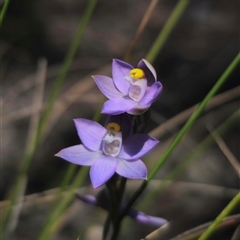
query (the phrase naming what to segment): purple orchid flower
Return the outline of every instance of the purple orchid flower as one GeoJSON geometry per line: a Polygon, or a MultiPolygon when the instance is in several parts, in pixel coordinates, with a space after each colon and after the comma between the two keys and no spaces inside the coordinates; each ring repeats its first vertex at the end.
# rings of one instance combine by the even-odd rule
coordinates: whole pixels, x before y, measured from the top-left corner
{"type": "Polygon", "coordinates": [[[130,64],[117,59],[113,59],[112,68],[112,74],[113,78],[105,76],[98,75],[92,76],[102,93],[109,99],[104,104],[101,112],[105,114],[115,115],[120,114],[126,112],[130,114],[137,115],[141,114],[147,110],[151,105],[158,97],[162,90],[162,85],[157,79],[155,70],[151,64],[147,60],[143,59],[138,63],[137,68],[133,68],[130,64]]]}
{"type": "MultiPolygon", "coordinates": [[[[155,227],[160,227],[168,222],[166,219],[149,215],[146,214],[142,212],[138,211],[134,209],[130,209],[127,214],[127,215],[139,223],[152,226],[155,227]]],[[[82,201],[89,204],[100,207],[108,211],[109,211],[109,208],[110,204],[106,194],[104,194],[100,195],[100,198],[92,195],[84,195],[77,193],[77,195],[76,196],[82,201]]]]}
{"type": "Polygon", "coordinates": [[[126,129],[130,129],[128,124],[126,122],[126,114],[110,117],[110,120],[105,128],[98,123],[90,120],[79,118],[81,119],[74,119],[78,134],[83,144],[73,146],[63,149],[55,155],[75,164],[86,166],[91,166],[90,173],[90,178],[94,188],[100,187],[112,177],[115,172],[124,177],[132,179],[147,179],[147,170],[145,165],[139,158],[151,150],[158,142],[158,140],[145,134],[137,134],[129,136],[129,130],[127,134],[126,129]],[[114,122],[110,121],[114,120],[114,122]]]}

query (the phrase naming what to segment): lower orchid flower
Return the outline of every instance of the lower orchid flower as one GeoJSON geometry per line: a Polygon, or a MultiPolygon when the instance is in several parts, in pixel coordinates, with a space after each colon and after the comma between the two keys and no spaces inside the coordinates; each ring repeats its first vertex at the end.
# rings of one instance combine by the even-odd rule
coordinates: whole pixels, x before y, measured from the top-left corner
{"type": "Polygon", "coordinates": [[[105,76],[98,75],[92,76],[102,93],[109,99],[104,104],[102,108],[102,113],[114,115],[120,114],[126,112],[130,114],[137,115],[141,114],[147,110],[151,105],[158,97],[162,90],[162,85],[157,79],[155,70],[151,64],[147,60],[143,59],[139,62],[137,68],[133,68],[130,64],[117,59],[113,59],[112,68],[112,78],[105,76]]]}
{"type": "Polygon", "coordinates": [[[112,177],[115,172],[124,177],[132,179],[147,179],[147,168],[140,158],[152,149],[158,142],[158,140],[145,134],[141,134],[129,135],[129,130],[126,134],[126,128],[131,129],[122,116],[123,115],[113,116],[111,119],[115,120],[109,122],[105,128],[98,123],[90,120],[80,118],[74,120],[77,131],[82,144],[77,145],[62,149],[62,150],[55,155],[75,164],[85,166],[91,166],[90,171],[90,177],[93,187],[95,188],[99,187],[108,181],[112,177]],[[121,118],[124,121],[117,121],[121,118]]]}

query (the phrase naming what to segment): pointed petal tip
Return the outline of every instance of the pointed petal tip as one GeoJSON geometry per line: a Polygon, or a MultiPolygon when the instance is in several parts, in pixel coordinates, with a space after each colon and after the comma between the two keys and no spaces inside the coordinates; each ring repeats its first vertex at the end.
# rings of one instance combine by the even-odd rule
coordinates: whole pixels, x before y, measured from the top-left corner
{"type": "Polygon", "coordinates": [[[94,183],[96,182],[91,181],[93,188],[96,189],[101,187],[107,182],[98,183],[94,183]]]}
{"type": "Polygon", "coordinates": [[[98,186],[93,184],[92,182],[92,185],[94,189],[98,188],[98,186]]]}
{"type": "Polygon", "coordinates": [[[115,62],[122,61],[116,58],[114,58],[113,57],[112,62],[115,62]]]}
{"type": "Polygon", "coordinates": [[[92,183],[93,188],[96,189],[103,187],[105,183],[98,185],[93,185],[92,183]]]}
{"type": "Polygon", "coordinates": [[[74,123],[78,123],[76,122],[81,121],[81,118],[75,118],[73,119],[74,123]]]}
{"type": "Polygon", "coordinates": [[[93,163],[90,169],[89,175],[90,175],[91,182],[94,188],[97,188],[101,186],[107,182],[113,175],[115,172],[117,164],[117,159],[109,156],[102,155],[98,160],[93,163]]]}

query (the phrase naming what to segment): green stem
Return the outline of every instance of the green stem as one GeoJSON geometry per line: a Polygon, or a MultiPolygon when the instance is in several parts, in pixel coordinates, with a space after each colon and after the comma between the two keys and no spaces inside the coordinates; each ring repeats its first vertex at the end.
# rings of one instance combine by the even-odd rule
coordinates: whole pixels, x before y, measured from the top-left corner
{"type": "MultiPolygon", "coordinates": [[[[172,170],[171,170],[159,185],[159,186],[155,188],[152,192],[145,197],[143,201],[140,202],[137,207],[141,209],[143,209],[150,205],[151,205],[151,200],[158,196],[162,193],[164,189],[170,185],[167,181],[168,180],[172,180],[176,179],[179,174],[189,165],[190,161],[195,159],[195,157],[206,149],[206,147],[210,145],[213,141],[212,135],[208,135],[190,154],[188,154],[186,158],[182,161],[172,170]]],[[[239,119],[240,109],[239,109],[235,112],[217,128],[213,131],[215,132],[215,131],[222,134],[226,132],[229,128],[231,126],[239,119]]]]}
{"type": "Polygon", "coordinates": [[[46,217],[43,229],[47,228],[47,227],[51,221],[53,213],[57,209],[59,204],[62,200],[62,193],[66,188],[66,187],[69,183],[70,182],[73,175],[76,170],[77,166],[78,165],[71,164],[68,169],[65,175],[63,181],[62,179],[61,186],[59,188],[53,203],[51,207],[51,209],[47,217],[46,217]]]}
{"type": "Polygon", "coordinates": [[[122,199],[126,184],[127,180],[125,177],[121,177],[120,179],[120,183],[117,193],[118,191],[118,205],[120,206],[122,199]]]}
{"type": "Polygon", "coordinates": [[[116,240],[119,234],[119,233],[121,226],[121,220],[117,221],[116,221],[114,225],[113,233],[110,239],[111,240],[116,240]]]}
{"type": "Polygon", "coordinates": [[[198,239],[199,240],[206,240],[210,237],[217,227],[222,221],[222,220],[230,214],[236,207],[236,206],[240,204],[240,193],[238,193],[231,201],[223,210],[217,217],[213,222],[207,229],[198,239]]]}
{"type": "Polygon", "coordinates": [[[58,202],[57,208],[55,205],[55,209],[51,211],[50,215],[46,224],[45,223],[45,227],[41,233],[38,239],[39,240],[45,240],[50,238],[50,235],[52,235],[59,221],[59,219],[62,214],[67,208],[75,196],[75,191],[83,181],[85,178],[88,172],[89,168],[85,167],[80,169],[76,177],[73,182],[68,191],[68,194],[64,195],[64,198],[62,194],[62,200],[59,204],[58,202]]]}
{"type": "MultiPolygon", "coordinates": [[[[114,215],[118,214],[116,213],[118,204],[117,194],[115,180],[115,176],[113,176],[110,180],[105,183],[107,184],[105,184],[108,190],[109,198],[112,210],[113,210],[112,213],[114,215]]],[[[115,215],[113,218],[114,221],[115,217],[115,215]]]]}
{"type": "Polygon", "coordinates": [[[162,30],[155,41],[153,45],[146,56],[146,61],[147,59],[150,63],[154,62],[154,61],[156,57],[159,53],[160,52],[169,36],[178,22],[183,13],[188,5],[188,4],[190,0],[179,0],[178,4],[175,7],[167,21],[162,30]]]}
{"type": "Polygon", "coordinates": [[[0,27],[2,27],[3,20],[5,16],[8,6],[10,2],[10,0],[5,0],[3,4],[3,7],[0,14],[0,27]]]}
{"type": "Polygon", "coordinates": [[[122,199],[124,192],[127,180],[125,177],[121,177],[120,182],[120,184],[118,188],[117,189],[117,212],[115,216],[115,218],[113,224],[113,232],[111,238],[111,240],[116,240],[118,236],[121,226],[121,220],[119,212],[120,212],[121,207],[122,199]]]}
{"type": "Polygon", "coordinates": [[[105,221],[103,232],[103,236],[102,239],[105,240],[106,240],[110,227],[111,223],[111,213],[112,212],[108,211],[107,217],[105,221]]]}
{"type": "Polygon", "coordinates": [[[229,66],[218,80],[216,83],[207,95],[200,104],[196,110],[191,116],[183,127],[170,145],[167,150],[162,157],[158,162],[154,168],[150,173],[147,181],[149,182],[155,175],[159,169],[160,169],[167,159],[186,133],[194,123],[201,114],[209,101],[219,90],[240,63],[240,54],[237,54],[237,55],[229,66]]]}
{"type": "Polygon", "coordinates": [[[61,87],[69,69],[74,57],[85,29],[90,19],[97,1],[98,0],[90,0],[88,6],[80,23],[79,27],[68,52],[65,58],[60,74],[55,83],[52,93],[51,93],[49,101],[40,121],[35,139],[33,140],[29,150],[24,158],[24,160],[21,167],[20,166],[20,171],[19,176],[16,182],[16,184],[13,190],[13,195],[10,201],[10,206],[5,216],[3,228],[3,233],[6,231],[8,223],[12,213],[12,209],[17,200],[19,191],[22,187],[22,183],[21,179],[26,176],[39,142],[41,138],[44,128],[47,123],[49,117],[54,104],[60,91],[61,87]]]}
{"type": "Polygon", "coordinates": [[[82,19],[81,20],[75,36],[70,46],[70,47],[69,51],[68,51],[62,66],[61,69],[59,76],[56,81],[54,86],[53,91],[49,99],[47,106],[45,110],[39,126],[38,133],[38,140],[39,140],[42,134],[49,117],[54,104],[59,94],[61,88],[74,58],[81,40],[84,32],[90,20],[95,7],[97,2],[97,0],[90,0],[88,4],[87,8],[82,19]]]}
{"type": "Polygon", "coordinates": [[[188,120],[174,139],[166,151],[163,155],[150,173],[148,177],[148,180],[144,181],[139,188],[132,197],[122,213],[121,217],[123,218],[140,195],[146,187],[149,182],[163,165],[166,161],[167,159],[190,128],[203,111],[209,101],[217,92],[233,72],[239,64],[240,62],[240,54],[237,54],[237,55],[229,66],[218,80],[216,83],[207,95],[203,100],[196,110],[191,116],[188,120]]]}
{"type": "Polygon", "coordinates": [[[105,183],[107,184],[105,184],[108,191],[108,196],[110,203],[110,205],[108,211],[108,216],[105,222],[104,227],[103,235],[103,239],[107,239],[106,238],[109,232],[110,227],[110,223],[112,223],[112,225],[115,229],[114,223],[118,213],[118,203],[116,187],[116,180],[114,175],[110,180],[105,183]]]}

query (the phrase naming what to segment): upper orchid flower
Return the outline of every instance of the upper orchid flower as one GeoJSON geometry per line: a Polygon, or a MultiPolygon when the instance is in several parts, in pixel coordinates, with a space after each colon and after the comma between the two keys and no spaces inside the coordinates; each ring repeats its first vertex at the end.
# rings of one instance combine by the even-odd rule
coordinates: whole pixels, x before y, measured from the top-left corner
{"type": "Polygon", "coordinates": [[[123,122],[121,124],[121,120],[125,121],[125,118],[121,115],[127,116],[124,114],[117,116],[112,116],[111,121],[107,124],[106,128],[102,126],[98,123],[87,119],[75,119],[74,121],[80,138],[82,142],[82,144],[66,148],[57,153],[56,155],[70,162],[80,165],[87,166],[91,166],[90,173],[90,178],[94,188],[96,188],[102,185],[112,177],[115,172],[127,178],[138,179],[146,179],[147,175],[147,170],[145,165],[139,158],[151,150],[159,141],[145,134],[138,134],[129,136],[125,138],[127,135],[126,128],[130,129],[127,124],[123,122]]]}
{"type": "Polygon", "coordinates": [[[138,63],[137,68],[133,68],[130,64],[117,59],[113,59],[112,68],[112,78],[105,76],[96,75],[92,77],[101,91],[108,99],[104,104],[102,108],[102,113],[114,115],[120,114],[126,112],[130,114],[137,115],[141,114],[146,111],[157,98],[160,94],[162,90],[162,85],[157,79],[155,70],[151,64],[147,60],[143,59],[138,63]]]}

